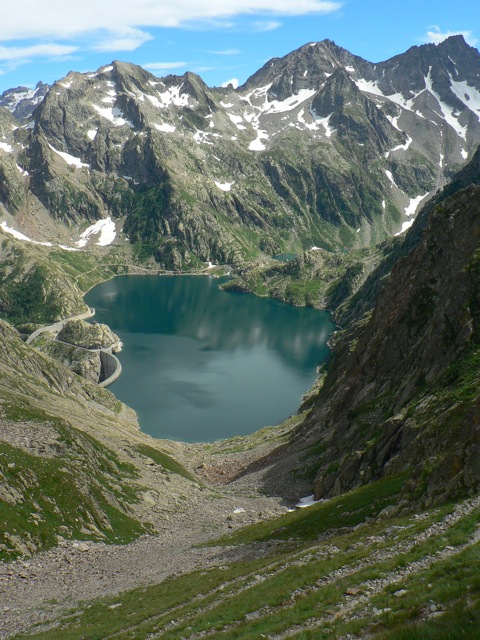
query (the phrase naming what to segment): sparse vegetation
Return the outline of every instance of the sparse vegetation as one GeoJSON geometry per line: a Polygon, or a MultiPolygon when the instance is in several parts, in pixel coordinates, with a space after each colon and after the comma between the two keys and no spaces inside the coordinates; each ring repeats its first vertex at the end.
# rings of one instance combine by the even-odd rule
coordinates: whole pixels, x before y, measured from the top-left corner
{"type": "Polygon", "coordinates": [[[169,455],[159,450],[148,445],[139,445],[137,449],[139,453],[150,458],[164,469],[172,473],[178,474],[187,479],[194,481],[196,480],[182,465],[169,455]]]}
{"type": "MultiPolygon", "coordinates": [[[[322,519],[323,529],[309,539],[288,537],[281,543],[276,536],[263,539],[271,544],[261,557],[167,580],[161,584],[121,594],[73,611],[54,628],[32,637],[67,640],[108,637],[126,639],[158,638],[175,640],[198,637],[249,639],[271,635],[296,638],[320,638],[368,631],[371,637],[383,640],[412,637],[430,637],[439,628],[439,622],[445,620],[445,638],[459,637],[451,634],[463,629],[471,639],[478,614],[480,584],[476,569],[479,552],[473,538],[480,516],[476,502],[457,507],[447,506],[417,516],[387,517],[377,523],[369,519],[356,527],[342,527],[342,517],[335,522],[322,519]]],[[[304,523],[320,524],[319,514],[326,515],[322,504],[300,512],[304,523]]],[[[360,489],[352,498],[365,501],[380,489],[376,487],[360,489]]],[[[276,521],[273,531],[279,531],[285,522],[288,530],[290,515],[276,521]]]]}

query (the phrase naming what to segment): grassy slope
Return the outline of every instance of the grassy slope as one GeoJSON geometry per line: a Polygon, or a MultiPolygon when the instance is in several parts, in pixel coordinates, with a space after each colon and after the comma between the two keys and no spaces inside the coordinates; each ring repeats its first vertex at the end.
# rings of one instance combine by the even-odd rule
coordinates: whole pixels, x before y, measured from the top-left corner
{"type": "Polygon", "coordinates": [[[9,559],[22,553],[27,554],[56,545],[60,534],[63,538],[101,540],[120,543],[127,542],[152,529],[142,510],[137,509],[140,494],[144,489],[142,454],[155,458],[156,484],[173,474],[184,484],[190,482],[187,472],[147,436],[138,431],[135,414],[106,390],[77,376],[58,363],[23,343],[16,331],[6,323],[0,321],[0,477],[0,497],[2,509],[0,524],[0,558],[9,559]],[[130,445],[133,455],[125,455],[125,441],[130,445]]]}
{"type": "Polygon", "coordinates": [[[25,555],[57,545],[59,536],[79,540],[101,540],[119,543],[125,543],[152,529],[129,515],[130,505],[138,500],[139,487],[131,482],[139,476],[134,467],[121,462],[115,454],[97,441],[58,421],[49,419],[50,426],[54,426],[58,435],[57,446],[65,449],[61,457],[31,454],[19,448],[0,442],[0,477],[14,500],[2,505],[2,519],[0,523],[0,537],[3,541],[0,558],[10,559],[20,554],[25,555]]]}
{"type": "Polygon", "coordinates": [[[266,296],[282,300],[293,305],[330,309],[336,317],[341,319],[343,307],[346,306],[377,266],[389,253],[391,242],[385,242],[381,246],[344,253],[334,253],[322,250],[310,250],[301,253],[291,260],[286,262],[267,260],[238,268],[233,278],[221,287],[226,290],[250,292],[260,296],[266,296]]]}
{"type": "Polygon", "coordinates": [[[477,529],[480,522],[479,500],[474,500],[458,505],[447,505],[420,515],[391,518],[371,519],[387,504],[396,500],[402,479],[392,482],[376,483],[336,499],[236,533],[229,540],[230,544],[250,543],[259,552],[245,561],[169,579],[159,585],[139,589],[86,605],[70,614],[47,630],[22,636],[64,640],[112,638],[136,640],[159,638],[163,640],[198,637],[244,639],[274,636],[280,638],[305,638],[342,637],[348,633],[360,638],[368,631],[371,637],[387,639],[433,637],[441,622],[446,622],[442,637],[472,637],[473,622],[479,617],[480,581],[476,567],[480,558],[477,529]]]}
{"type": "Polygon", "coordinates": [[[69,252],[56,247],[47,247],[18,241],[0,231],[0,316],[16,326],[26,323],[45,324],[85,310],[83,294],[96,284],[118,274],[129,273],[137,267],[129,249],[112,247],[106,252],[98,254],[88,251],[69,252]]]}

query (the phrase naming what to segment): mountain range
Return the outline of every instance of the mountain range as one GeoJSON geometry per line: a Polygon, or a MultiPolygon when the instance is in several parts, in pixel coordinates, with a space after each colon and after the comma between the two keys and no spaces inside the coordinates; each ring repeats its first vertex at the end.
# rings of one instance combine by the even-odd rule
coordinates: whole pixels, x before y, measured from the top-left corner
{"type": "Polygon", "coordinates": [[[271,60],[240,88],[210,89],[194,73],[158,79],[137,66],[116,62],[90,74],[72,73],[52,86],[6,91],[0,113],[0,192],[3,204],[0,232],[0,507],[0,593],[4,607],[0,630],[4,637],[74,638],[91,637],[179,638],[330,637],[386,640],[477,637],[480,620],[479,546],[480,498],[480,147],[480,54],[457,35],[438,45],[423,45],[378,65],[369,63],[326,41],[305,46],[283,58],[271,60]],[[134,412],[94,382],[93,364],[69,362],[68,352],[91,339],[92,326],[80,321],[67,326],[61,351],[50,335],[40,335],[31,345],[21,340],[39,325],[85,310],[81,295],[96,283],[120,273],[212,266],[213,261],[231,264],[235,276],[227,287],[330,309],[338,325],[331,339],[331,355],[297,413],[281,425],[225,441],[190,445],[153,439],[139,431],[134,412]],[[267,257],[283,250],[298,254],[283,264],[267,257]]]}
{"type": "MultiPolygon", "coordinates": [[[[284,57],[271,60],[237,89],[208,88],[195,73],[157,78],[140,67],[117,61],[92,73],[71,73],[49,87],[40,83],[35,90],[13,89],[1,95],[0,192],[7,224],[38,241],[59,241],[74,248],[82,232],[103,220],[113,224],[118,243],[124,235],[145,257],[152,256],[163,268],[187,268],[207,262],[234,264],[256,257],[317,247],[332,250],[369,246],[409,227],[419,204],[435,192],[471,156],[480,140],[480,54],[459,36],[452,36],[439,45],[421,45],[380,64],[369,63],[327,40],[306,45],[284,57]]],[[[91,234],[89,243],[99,239],[91,234]]]]}

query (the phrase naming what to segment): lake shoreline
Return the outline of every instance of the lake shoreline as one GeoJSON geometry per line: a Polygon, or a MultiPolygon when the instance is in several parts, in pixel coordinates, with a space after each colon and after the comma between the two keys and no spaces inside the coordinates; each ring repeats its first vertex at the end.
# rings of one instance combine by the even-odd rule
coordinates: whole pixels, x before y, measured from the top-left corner
{"type": "MultiPolygon", "coordinates": [[[[163,279],[149,273],[150,278],[139,278],[132,290],[134,294],[139,287],[145,290],[135,302],[123,302],[123,307],[131,309],[128,322],[134,322],[132,315],[143,315],[137,306],[148,288],[161,281],[165,283],[164,287],[185,288],[171,283],[183,281],[189,294],[181,293],[180,307],[185,310],[194,299],[196,320],[185,320],[193,311],[185,311],[179,336],[170,338],[177,344],[175,348],[187,361],[180,371],[167,347],[167,363],[163,359],[160,366],[149,354],[136,373],[144,380],[144,387],[153,385],[143,371],[146,366],[151,366],[158,385],[154,392],[163,393],[162,386],[170,389],[169,405],[152,417],[153,410],[148,407],[149,421],[166,422],[172,419],[171,402],[199,408],[202,415],[210,405],[219,405],[223,393],[227,397],[234,396],[232,412],[223,419],[229,426],[234,419],[242,425],[243,431],[234,431],[228,426],[222,428],[218,406],[212,409],[214,435],[206,436],[194,426],[187,437],[184,426],[179,427],[180,434],[169,426],[169,431],[155,432],[145,424],[146,409],[142,404],[143,388],[136,394],[130,390],[125,394],[125,387],[135,383],[123,381],[129,368],[129,350],[140,350],[145,358],[151,340],[163,342],[173,331],[169,317],[176,314],[176,304],[170,300],[168,309],[154,309],[153,316],[158,317],[163,315],[168,326],[162,338],[157,336],[155,327],[149,325],[144,336],[137,325],[131,338],[121,335],[124,346],[122,357],[123,374],[111,389],[118,399],[130,406],[138,413],[142,431],[154,437],[184,442],[210,442],[254,432],[267,424],[277,424],[297,411],[303,396],[315,384],[318,364],[325,361],[329,354],[327,344],[318,344],[318,334],[323,332],[325,341],[335,328],[329,312],[293,306],[273,299],[241,294],[241,298],[231,298],[239,294],[226,293],[215,287],[215,296],[225,296],[222,306],[222,313],[226,311],[226,329],[222,329],[222,321],[215,318],[215,311],[209,310],[210,303],[200,296],[205,296],[205,290],[213,291],[208,281],[199,287],[196,282],[198,275],[210,275],[217,281],[222,277],[209,272],[200,274],[165,274],[163,279]],[[283,396],[292,389],[290,406],[281,414],[281,409],[272,417],[260,411],[262,416],[255,424],[240,401],[243,395],[242,387],[224,391],[223,378],[235,375],[237,368],[248,370],[248,379],[254,369],[270,395],[264,398],[261,393],[257,397],[258,404],[275,406],[284,402],[283,396]],[[214,340],[219,338],[226,343],[228,355],[221,358],[220,371],[213,371],[210,355],[219,350],[214,340]],[[289,368],[299,356],[302,369],[293,384],[285,374],[285,359],[289,368]],[[248,364],[248,350],[253,348],[255,332],[261,337],[263,353],[257,352],[257,359],[248,364]],[[271,357],[270,348],[274,342],[281,346],[281,353],[275,362],[265,369],[265,358],[271,357]],[[287,332],[293,335],[280,337],[282,326],[281,313],[290,316],[287,332]],[[243,349],[230,338],[234,334],[245,335],[247,347],[243,349]],[[310,365],[305,363],[310,357],[308,344],[322,352],[310,365]],[[292,339],[297,325],[304,325],[308,337],[292,339]],[[262,313],[254,308],[265,305],[269,321],[261,320],[262,313]],[[158,372],[159,368],[173,371],[173,379],[158,372]],[[236,329],[233,324],[236,313],[244,319],[236,329]],[[315,321],[320,322],[320,317],[329,329],[315,327],[315,321]],[[311,366],[311,373],[305,373],[307,366],[311,366]],[[273,326],[279,335],[273,337],[273,326]],[[231,361],[232,357],[239,358],[238,362],[231,361]],[[299,387],[298,377],[304,380],[299,387]],[[250,308],[250,314],[245,311],[244,307],[250,308]]],[[[107,287],[107,297],[118,296],[122,286],[120,278],[133,279],[131,274],[108,279],[96,286],[107,287]]],[[[96,313],[96,319],[107,324],[117,333],[122,331],[104,311],[96,313]]],[[[91,291],[83,297],[86,303],[99,309],[102,305],[92,301],[91,291]]],[[[199,422],[195,414],[185,410],[185,422],[199,422]]],[[[159,298],[152,290],[145,298],[159,298]]]]}

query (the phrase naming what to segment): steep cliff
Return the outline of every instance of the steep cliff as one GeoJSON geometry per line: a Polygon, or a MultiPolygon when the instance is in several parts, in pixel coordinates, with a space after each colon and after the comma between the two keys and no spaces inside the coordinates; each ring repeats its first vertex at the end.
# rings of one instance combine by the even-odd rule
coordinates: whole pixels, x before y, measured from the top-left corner
{"type": "Polygon", "coordinates": [[[471,163],[420,217],[405,239],[403,249],[394,248],[389,258],[394,265],[389,276],[385,278],[385,265],[381,265],[375,304],[338,342],[322,388],[316,397],[310,400],[311,412],[300,433],[306,438],[317,440],[322,450],[320,466],[314,485],[317,498],[337,494],[380,477],[408,470],[411,478],[406,490],[413,501],[428,504],[435,499],[476,490],[480,487],[480,424],[478,414],[480,371],[478,357],[480,338],[480,192],[478,167],[480,155],[479,150],[471,163]]]}

